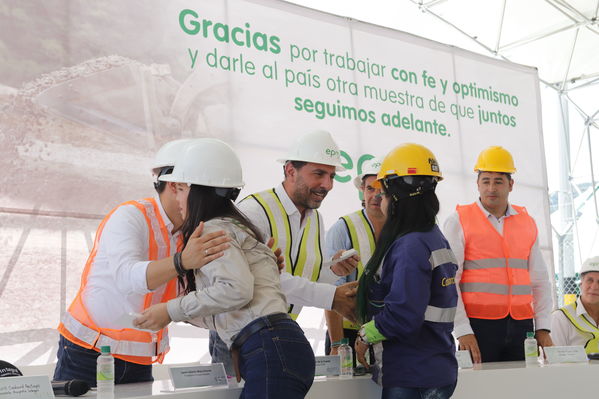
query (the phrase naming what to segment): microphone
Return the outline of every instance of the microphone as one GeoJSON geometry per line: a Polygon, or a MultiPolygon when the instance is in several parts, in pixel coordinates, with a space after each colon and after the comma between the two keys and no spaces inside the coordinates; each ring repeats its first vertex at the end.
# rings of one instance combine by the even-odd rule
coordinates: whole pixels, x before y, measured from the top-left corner
{"type": "Polygon", "coordinates": [[[79,396],[84,394],[90,390],[90,385],[86,381],[82,380],[74,379],[75,380],[61,381],[52,381],[51,384],[55,395],[62,395],[79,396]]]}
{"type": "Polygon", "coordinates": [[[10,377],[21,376],[23,375],[19,369],[15,366],[8,362],[1,360],[0,361],[0,378],[3,377],[10,377]]]}

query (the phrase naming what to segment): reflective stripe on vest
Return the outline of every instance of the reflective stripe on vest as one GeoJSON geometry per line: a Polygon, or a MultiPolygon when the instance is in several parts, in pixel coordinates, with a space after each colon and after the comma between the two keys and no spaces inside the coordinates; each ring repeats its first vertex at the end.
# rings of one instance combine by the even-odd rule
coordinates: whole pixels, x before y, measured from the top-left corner
{"type": "Polygon", "coordinates": [[[468,317],[486,319],[501,319],[509,315],[515,320],[529,319],[534,316],[532,305],[532,290],[528,268],[528,260],[531,249],[537,237],[537,229],[533,219],[529,216],[524,207],[512,206],[519,213],[504,218],[503,235],[498,232],[476,203],[464,206],[457,206],[457,210],[464,235],[465,244],[463,273],[460,282],[461,295],[468,317]]]}
{"type": "Polygon", "coordinates": [[[561,311],[577,330],[579,334],[589,339],[588,340],[585,345],[585,350],[587,354],[594,353],[599,353],[599,328],[589,321],[585,315],[577,316],[577,308],[578,304],[576,300],[575,302],[561,308],[557,311],[561,311]]]}
{"type": "MultiPolygon", "coordinates": [[[[82,276],[79,292],[65,314],[58,328],[59,332],[67,339],[82,347],[98,351],[101,345],[110,345],[113,356],[126,361],[141,364],[150,364],[162,361],[168,349],[168,330],[165,328],[154,334],[133,329],[109,329],[96,326],[83,303],[82,296],[86,286],[89,274],[93,267],[103,229],[112,214],[121,206],[129,205],[134,206],[142,213],[147,224],[149,233],[148,254],[147,259],[152,261],[171,256],[171,249],[169,233],[161,216],[158,205],[152,197],[137,201],[129,201],[114,208],[102,221],[96,233],[94,245],[86,263],[82,276]]],[[[153,304],[167,301],[176,297],[176,278],[144,297],[144,310],[153,304]]],[[[183,246],[179,239],[177,251],[183,246]]]]}
{"type": "MultiPolygon", "coordinates": [[[[358,281],[363,272],[364,266],[371,257],[375,249],[375,238],[373,228],[367,218],[364,210],[363,209],[342,217],[341,218],[345,223],[348,230],[351,243],[351,247],[357,251],[360,257],[357,267],[357,276],[356,281],[358,281]]],[[[343,328],[348,329],[353,329],[357,330],[360,328],[360,324],[355,324],[345,319],[343,321],[343,328]]]]}
{"type": "MultiPolygon", "coordinates": [[[[269,223],[271,235],[274,239],[274,248],[281,248],[285,261],[286,271],[295,276],[301,276],[315,282],[319,277],[323,259],[321,244],[320,229],[321,220],[318,211],[314,210],[305,221],[305,226],[302,231],[295,262],[292,261],[292,249],[293,245],[289,218],[279,197],[274,188],[248,196],[255,199],[264,211],[269,223]]],[[[290,304],[289,312],[294,321],[299,314],[301,307],[290,304]]]]}
{"type": "MultiPolygon", "coordinates": [[[[102,334],[98,334],[98,331],[85,326],[78,321],[67,311],[62,320],[62,325],[69,331],[71,335],[86,343],[89,348],[94,347],[99,348],[106,345],[111,346],[111,351],[118,355],[141,357],[147,357],[149,353],[153,356],[168,350],[168,332],[165,331],[160,342],[139,342],[118,340],[102,334]]],[[[110,331],[119,332],[123,330],[107,330],[110,331]]]]}

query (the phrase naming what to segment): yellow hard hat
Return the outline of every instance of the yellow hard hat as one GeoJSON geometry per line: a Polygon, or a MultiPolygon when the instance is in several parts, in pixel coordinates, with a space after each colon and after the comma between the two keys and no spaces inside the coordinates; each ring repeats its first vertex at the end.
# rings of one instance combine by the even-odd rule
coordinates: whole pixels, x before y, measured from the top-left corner
{"type": "Polygon", "coordinates": [[[439,181],[443,178],[438,163],[434,154],[427,148],[421,145],[412,143],[406,143],[396,147],[392,151],[387,154],[382,163],[377,178],[377,182],[389,176],[393,175],[400,176],[409,176],[416,175],[437,177],[439,181]]]}
{"type": "Polygon", "coordinates": [[[509,151],[500,146],[491,146],[484,150],[480,153],[474,169],[475,172],[498,172],[511,174],[516,172],[516,169],[514,165],[513,159],[509,151]]]}

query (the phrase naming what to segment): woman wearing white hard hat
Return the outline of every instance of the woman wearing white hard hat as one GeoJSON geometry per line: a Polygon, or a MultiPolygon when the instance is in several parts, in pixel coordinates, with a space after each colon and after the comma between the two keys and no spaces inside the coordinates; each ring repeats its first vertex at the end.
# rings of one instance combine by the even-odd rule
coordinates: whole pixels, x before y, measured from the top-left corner
{"type": "Polygon", "coordinates": [[[232,149],[224,142],[214,139],[204,139],[189,147],[184,156],[176,162],[172,174],[163,176],[159,179],[177,183],[177,198],[184,220],[182,230],[186,246],[195,236],[195,232],[201,222],[205,222],[204,231],[225,230],[231,237],[230,247],[221,258],[194,272],[186,272],[181,265],[185,260],[179,255],[174,258],[186,294],[165,304],[158,304],[148,309],[136,321],[138,328],[158,329],[172,321],[187,321],[202,328],[214,329],[233,352],[234,361],[238,355],[238,381],[241,376],[246,381],[240,398],[303,398],[311,387],[315,364],[313,352],[300,327],[287,314],[286,298],[281,291],[279,273],[276,258],[270,248],[265,245],[259,232],[235,206],[234,201],[243,185],[240,161],[232,149]]]}

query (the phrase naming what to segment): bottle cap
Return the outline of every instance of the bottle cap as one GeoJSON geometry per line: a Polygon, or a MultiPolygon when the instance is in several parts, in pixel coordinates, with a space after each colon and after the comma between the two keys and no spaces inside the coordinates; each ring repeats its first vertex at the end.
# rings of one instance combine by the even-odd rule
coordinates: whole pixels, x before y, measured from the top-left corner
{"type": "Polygon", "coordinates": [[[341,344],[344,345],[348,345],[349,343],[349,339],[347,338],[342,338],[341,340],[341,344]]]}
{"type": "Polygon", "coordinates": [[[527,332],[527,338],[534,338],[534,334],[535,336],[534,332],[527,332]]]}
{"type": "Polygon", "coordinates": [[[111,352],[111,347],[109,346],[101,346],[101,353],[103,354],[107,353],[105,354],[110,354],[111,352]]]}

